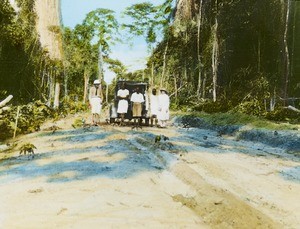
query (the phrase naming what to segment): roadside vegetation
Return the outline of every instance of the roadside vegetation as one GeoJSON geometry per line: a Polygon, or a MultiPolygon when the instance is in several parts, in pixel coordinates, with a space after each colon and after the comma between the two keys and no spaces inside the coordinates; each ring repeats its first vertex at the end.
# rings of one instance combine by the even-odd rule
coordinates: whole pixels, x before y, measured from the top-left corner
{"type": "Polygon", "coordinates": [[[135,4],[125,9],[123,13],[130,23],[123,23],[117,20],[114,11],[102,8],[91,11],[81,23],[72,28],[61,26],[49,26],[48,30],[55,35],[62,53],[62,59],[50,59],[50,51],[40,45],[38,32],[35,26],[37,18],[34,8],[35,0],[14,0],[19,9],[12,8],[9,0],[4,0],[0,7],[0,102],[9,95],[14,95],[9,110],[2,111],[0,123],[0,139],[10,138],[14,134],[27,133],[38,130],[41,123],[47,118],[58,118],[70,113],[87,110],[87,95],[89,86],[94,79],[100,79],[106,107],[112,100],[117,79],[122,79],[148,82],[150,88],[166,87],[170,94],[174,113],[180,110],[187,114],[200,116],[213,124],[222,125],[238,125],[247,123],[257,127],[263,127],[272,129],[283,128],[291,128],[300,122],[300,85],[299,76],[300,39],[297,38],[300,33],[300,3],[296,1],[282,1],[274,0],[265,2],[213,0],[205,1],[180,1],[166,0],[160,6],[147,2],[135,4]],[[132,36],[142,36],[147,43],[150,53],[145,69],[129,72],[121,61],[111,58],[111,47],[122,40],[129,41],[132,36]],[[104,82],[104,64],[117,75],[110,86],[104,82]],[[20,116],[17,127],[15,123],[19,106],[20,116]]]}

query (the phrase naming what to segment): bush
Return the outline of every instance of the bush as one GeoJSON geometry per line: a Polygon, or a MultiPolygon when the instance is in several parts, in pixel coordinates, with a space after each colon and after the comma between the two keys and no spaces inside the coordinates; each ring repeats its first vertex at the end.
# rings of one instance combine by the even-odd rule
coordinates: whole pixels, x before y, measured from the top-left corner
{"type": "Polygon", "coordinates": [[[281,121],[279,122],[287,121],[291,123],[300,123],[300,113],[298,113],[296,112],[283,107],[279,107],[281,108],[278,108],[273,111],[269,112],[265,115],[266,119],[274,121],[281,121]]]}
{"type": "Polygon", "coordinates": [[[74,114],[80,112],[82,112],[88,110],[88,104],[86,103],[81,102],[68,99],[63,99],[61,103],[59,109],[60,114],[66,115],[70,114],[74,114]]]}
{"type": "Polygon", "coordinates": [[[241,113],[249,115],[260,116],[262,115],[264,110],[263,105],[256,99],[252,99],[254,100],[246,101],[241,103],[232,110],[235,112],[241,113]]]}
{"type": "MultiPolygon", "coordinates": [[[[17,133],[30,133],[39,130],[40,126],[46,118],[53,116],[53,110],[44,104],[40,101],[36,101],[25,105],[19,106],[19,115],[17,129],[17,133]]],[[[8,138],[13,136],[15,125],[18,107],[16,106],[9,109],[11,110],[6,111],[1,114],[0,129],[0,140],[4,140],[8,138]]]]}
{"type": "Polygon", "coordinates": [[[194,111],[197,111],[209,113],[213,113],[226,112],[230,110],[231,108],[231,103],[225,100],[223,101],[215,101],[217,102],[209,101],[203,102],[196,105],[193,108],[194,111]]]}

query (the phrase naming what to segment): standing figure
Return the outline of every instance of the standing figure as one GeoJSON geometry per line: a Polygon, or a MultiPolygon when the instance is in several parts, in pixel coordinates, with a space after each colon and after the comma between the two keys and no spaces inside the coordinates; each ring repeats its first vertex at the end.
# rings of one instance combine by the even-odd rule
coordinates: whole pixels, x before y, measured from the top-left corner
{"type": "Polygon", "coordinates": [[[158,107],[158,99],[155,87],[153,90],[152,88],[152,94],[150,96],[150,118],[151,126],[153,126],[153,121],[155,121],[155,125],[157,125],[157,121],[158,107]]]}
{"type": "Polygon", "coordinates": [[[158,120],[158,125],[163,128],[166,127],[166,123],[169,119],[169,109],[170,101],[169,97],[167,93],[167,90],[163,88],[161,88],[160,91],[160,95],[158,95],[158,112],[157,116],[158,120]]]}
{"type": "Polygon", "coordinates": [[[92,115],[92,125],[94,125],[96,126],[100,124],[100,117],[102,105],[102,93],[99,80],[95,80],[92,87],[90,88],[89,97],[89,101],[91,109],[92,115]]]}
{"type": "Polygon", "coordinates": [[[131,96],[132,108],[132,112],[134,120],[134,125],[135,127],[140,126],[141,122],[142,110],[142,103],[146,102],[145,101],[144,96],[140,91],[140,89],[138,86],[135,90],[135,91],[131,96]]]}
{"type": "Polygon", "coordinates": [[[120,88],[117,93],[118,105],[117,113],[120,114],[121,120],[120,125],[124,125],[124,119],[126,112],[127,114],[128,108],[128,104],[129,90],[125,89],[125,83],[122,83],[120,88]]]}

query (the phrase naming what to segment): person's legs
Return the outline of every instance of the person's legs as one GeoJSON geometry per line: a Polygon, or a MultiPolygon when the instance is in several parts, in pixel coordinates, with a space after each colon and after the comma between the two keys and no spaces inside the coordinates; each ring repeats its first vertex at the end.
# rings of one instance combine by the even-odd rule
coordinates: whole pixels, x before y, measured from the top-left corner
{"type": "Polygon", "coordinates": [[[100,115],[99,114],[95,114],[95,116],[96,124],[100,125],[100,115]]]}
{"type": "Polygon", "coordinates": [[[163,120],[159,119],[158,120],[157,126],[160,127],[162,126],[162,121],[163,120]]]}
{"type": "Polygon", "coordinates": [[[124,124],[124,119],[125,115],[126,114],[122,113],[121,113],[120,117],[121,115],[121,120],[120,125],[123,126],[124,124]]]}
{"type": "Polygon", "coordinates": [[[96,114],[92,113],[92,125],[95,125],[95,115],[96,114]]]}
{"type": "Polygon", "coordinates": [[[157,127],[158,122],[157,117],[157,115],[152,115],[151,118],[151,127],[153,127],[153,122],[157,127]]]}

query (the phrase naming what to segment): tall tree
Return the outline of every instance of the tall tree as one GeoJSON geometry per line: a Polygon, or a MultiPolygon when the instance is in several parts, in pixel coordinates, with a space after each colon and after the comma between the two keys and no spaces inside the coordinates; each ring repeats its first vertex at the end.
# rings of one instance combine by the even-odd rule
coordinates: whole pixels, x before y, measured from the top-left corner
{"type": "Polygon", "coordinates": [[[111,45],[114,45],[116,41],[119,41],[118,33],[118,29],[119,25],[114,15],[114,11],[107,9],[99,8],[99,9],[89,12],[83,22],[83,26],[87,27],[91,33],[91,38],[90,42],[93,42],[94,40],[98,47],[99,53],[99,80],[103,80],[103,57],[102,59],[103,54],[109,54],[111,45]]]}
{"type": "MultiPolygon", "coordinates": [[[[172,9],[171,5],[173,1],[171,0],[167,0],[161,5],[156,6],[149,2],[138,3],[126,8],[125,12],[123,13],[131,18],[131,23],[123,24],[124,27],[127,28],[130,34],[138,36],[143,36],[147,42],[149,50],[153,53],[154,46],[157,41],[158,36],[165,30],[165,37],[168,33],[166,27],[170,21],[170,17],[168,17],[172,9]]],[[[166,67],[166,60],[168,49],[168,45],[166,45],[164,52],[163,64],[161,77],[160,84],[162,86],[165,77],[166,67]]],[[[153,86],[154,82],[154,63],[152,60],[151,67],[151,79],[150,81],[153,86]]]]}

